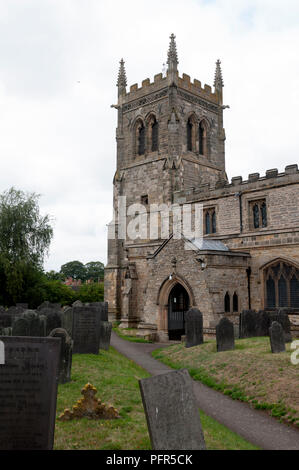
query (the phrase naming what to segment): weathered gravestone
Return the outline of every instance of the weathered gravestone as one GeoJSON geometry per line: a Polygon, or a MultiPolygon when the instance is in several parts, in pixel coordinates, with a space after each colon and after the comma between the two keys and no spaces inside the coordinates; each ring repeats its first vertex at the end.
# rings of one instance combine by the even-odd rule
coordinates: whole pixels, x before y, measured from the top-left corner
{"type": "Polygon", "coordinates": [[[273,322],[270,328],[269,327],[269,332],[271,348],[272,353],[280,353],[285,351],[285,339],[283,329],[280,323],[276,322],[273,322]]]}
{"type": "Polygon", "coordinates": [[[48,301],[44,301],[41,305],[37,307],[38,312],[39,311],[45,309],[53,309],[57,311],[58,309],[58,312],[61,308],[61,304],[57,303],[52,303],[48,301]]]}
{"type": "Polygon", "coordinates": [[[25,310],[25,309],[21,307],[11,306],[7,311],[7,312],[11,317],[11,325],[12,325],[15,319],[20,318],[23,313],[25,310]]]}
{"type": "Polygon", "coordinates": [[[65,308],[64,308],[61,314],[61,328],[65,329],[71,337],[72,339],[73,335],[73,311],[72,307],[67,306],[69,307],[65,308]]]}
{"type": "Polygon", "coordinates": [[[67,331],[61,328],[57,328],[50,332],[49,337],[61,338],[61,344],[59,365],[58,382],[59,384],[63,384],[71,381],[72,354],[73,346],[73,341],[69,335],[68,335],[67,331]]]}
{"type": "Polygon", "coordinates": [[[239,323],[240,327],[240,338],[246,338],[255,337],[256,335],[256,311],[250,310],[245,310],[241,312],[240,317],[239,323]]]}
{"type": "Polygon", "coordinates": [[[0,328],[6,328],[11,326],[12,324],[12,318],[10,314],[5,311],[3,313],[1,310],[0,315],[0,328]]]}
{"type": "Polygon", "coordinates": [[[100,329],[100,324],[101,318],[99,312],[95,309],[91,307],[84,306],[82,307],[73,307],[73,338],[74,342],[73,353],[84,354],[99,354],[100,329]]]}
{"type": "Polygon", "coordinates": [[[45,323],[43,320],[35,311],[27,310],[22,314],[20,318],[15,319],[12,326],[12,336],[25,336],[40,337],[44,337],[46,332],[45,327],[45,323]]]}
{"type": "Polygon", "coordinates": [[[289,317],[286,311],[282,309],[280,309],[276,312],[268,312],[268,314],[270,318],[270,324],[274,322],[275,321],[281,324],[282,327],[284,332],[285,342],[287,343],[292,342],[291,325],[289,318],[289,317]]]}
{"type": "Polygon", "coordinates": [[[108,351],[110,346],[111,335],[112,329],[112,323],[104,321],[101,321],[100,326],[100,349],[108,351]]]}
{"type": "Polygon", "coordinates": [[[223,317],[220,321],[216,327],[216,336],[217,348],[217,352],[220,352],[232,350],[235,348],[234,331],[234,327],[233,323],[229,321],[226,317],[223,317]]]}
{"type": "Polygon", "coordinates": [[[54,338],[25,338],[0,336],[0,344],[4,344],[4,362],[0,367],[0,450],[51,450],[53,446],[56,406],[57,388],[57,374],[59,361],[60,339],[54,338]]]}
{"type": "Polygon", "coordinates": [[[16,303],[16,307],[19,307],[25,309],[23,310],[28,310],[28,303],[16,303]]]}
{"type": "Polygon", "coordinates": [[[186,348],[190,348],[198,345],[203,344],[203,317],[201,312],[196,308],[191,308],[187,313],[185,317],[185,321],[186,343],[186,348]]]}
{"type": "Polygon", "coordinates": [[[180,370],[140,380],[139,382],[152,448],[154,450],[188,450],[205,449],[205,442],[201,425],[199,412],[194,393],[192,380],[187,370],[180,370]]]}

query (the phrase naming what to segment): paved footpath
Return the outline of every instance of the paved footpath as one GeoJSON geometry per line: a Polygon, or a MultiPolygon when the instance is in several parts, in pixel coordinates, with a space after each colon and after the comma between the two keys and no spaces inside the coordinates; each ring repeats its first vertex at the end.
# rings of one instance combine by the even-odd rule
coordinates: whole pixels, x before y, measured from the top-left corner
{"type": "MultiPolygon", "coordinates": [[[[199,408],[203,410],[206,414],[210,416],[251,443],[265,450],[299,450],[299,431],[280,423],[275,419],[263,412],[250,408],[248,404],[236,401],[194,380],[194,390],[198,403],[199,408]]],[[[142,367],[152,375],[162,374],[168,372],[172,369],[151,357],[151,352],[156,349],[169,346],[169,343],[159,343],[153,344],[129,342],[120,338],[113,332],[112,334],[111,345],[122,354],[142,367]]]]}

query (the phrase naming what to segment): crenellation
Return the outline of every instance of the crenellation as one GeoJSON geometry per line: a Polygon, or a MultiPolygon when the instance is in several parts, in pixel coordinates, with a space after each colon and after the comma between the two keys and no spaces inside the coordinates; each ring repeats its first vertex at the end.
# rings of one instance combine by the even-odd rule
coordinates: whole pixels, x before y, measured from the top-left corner
{"type": "Polygon", "coordinates": [[[266,173],[266,178],[274,178],[278,176],[278,169],[269,169],[271,170],[267,170],[266,173]]]}

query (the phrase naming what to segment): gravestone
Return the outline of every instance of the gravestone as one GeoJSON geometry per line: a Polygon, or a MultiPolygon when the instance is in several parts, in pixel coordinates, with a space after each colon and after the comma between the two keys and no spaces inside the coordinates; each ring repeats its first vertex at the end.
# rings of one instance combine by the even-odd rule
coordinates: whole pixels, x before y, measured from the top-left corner
{"type": "Polygon", "coordinates": [[[286,343],[292,342],[291,327],[291,325],[287,311],[283,310],[284,309],[280,309],[274,313],[272,311],[269,315],[270,319],[270,323],[276,321],[281,324],[282,327],[284,332],[285,340],[286,343]]]}
{"type": "Polygon", "coordinates": [[[233,323],[229,321],[226,317],[223,317],[220,321],[216,327],[216,336],[217,348],[217,352],[220,352],[232,350],[235,348],[234,331],[234,327],[233,323]]]}
{"type": "Polygon", "coordinates": [[[73,353],[84,354],[99,354],[100,327],[100,323],[101,319],[100,314],[97,310],[91,307],[82,306],[84,307],[73,307],[73,338],[74,342],[73,353]]]}
{"type": "Polygon", "coordinates": [[[198,407],[194,393],[192,380],[187,370],[185,369],[155,376],[145,379],[139,380],[139,384],[149,432],[152,448],[154,450],[189,450],[206,449],[205,444],[198,407]]]}
{"type": "Polygon", "coordinates": [[[28,336],[37,337],[44,337],[45,335],[44,323],[41,321],[40,317],[36,312],[36,311],[31,310],[27,310],[22,314],[22,318],[26,319],[28,321],[29,327],[29,331],[28,336]]]}
{"type": "Polygon", "coordinates": [[[190,348],[198,345],[203,344],[203,320],[202,313],[196,308],[191,308],[187,313],[185,317],[185,321],[186,343],[186,348],[190,348]]]}
{"type": "Polygon", "coordinates": [[[25,309],[21,307],[11,306],[7,311],[7,312],[11,317],[11,326],[15,319],[20,318],[22,314],[25,310],[25,309]]]}
{"type": "Polygon", "coordinates": [[[12,336],[22,337],[27,336],[29,336],[29,321],[25,318],[18,318],[13,322],[12,329],[12,336]]]}
{"type": "Polygon", "coordinates": [[[82,307],[85,305],[79,300],[75,301],[72,305],[72,307],[82,307]]]}
{"type": "Polygon", "coordinates": [[[101,320],[104,321],[108,322],[108,303],[106,302],[95,302],[88,304],[92,307],[96,308],[100,311],[101,315],[101,320]]]}
{"type": "Polygon", "coordinates": [[[112,329],[112,323],[107,322],[105,321],[101,321],[100,326],[100,349],[108,351],[110,346],[111,335],[112,329]]]}
{"type": "Polygon", "coordinates": [[[4,312],[0,312],[0,328],[6,328],[11,326],[12,324],[12,318],[10,314],[5,311],[4,312]]]}
{"type": "Polygon", "coordinates": [[[44,309],[53,309],[57,311],[58,309],[58,312],[61,308],[61,304],[57,303],[52,303],[48,301],[44,301],[41,305],[37,307],[37,310],[40,311],[44,309]]]}
{"type": "Polygon", "coordinates": [[[19,307],[25,309],[23,310],[28,310],[28,303],[16,303],[16,307],[19,307]]]}
{"type": "Polygon", "coordinates": [[[72,338],[73,336],[73,311],[72,307],[68,307],[64,309],[63,310],[61,314],[61,328],[65,329],[72,338]]]}
{"type": "Polygon", "coordinates": [[[280,323],[274,321],[269,329],[269,333],[270,339],[271,349],[272,353],[280,353],[285,351],[285,339],[283,329],[280,323]]]}
{"type": "Polygon", "coordinates": [[[240,324],[240,338],[246,338],[255,337],[257,331],[256,326],[256,322],[257,318],[256,315],[256,311],[250,310],[245,310],[241,312],[240,317],[239,326],[240,324]]]}
{"type": "Polygon", "coordinates": [[[259,337],[268,336],[269,334],[269,328],[271,324],[270,317],[267,311],[260,311],[257,313],[257,317],[256,336],[259,337]]]}
{"type": "Polygon", "coordinates": [[[72,354],[73,346],[73,341],[65,329],[59,328],[50,331],[49,337],[61,338],[61,343],[59,364],[58,383],[63,384],[71,381],[72,354]]]}
{"type": "Polygon", "coordinates": [[[59,360],[60,340],[56,338],[27,338],[0,336],[0,344],[4,343],[4,364],[0,366],[0,402],[1,406],[0,421],[0,450],[51,450],[53,446],[56,408],[57,386],[57,373],[59,360]]]}

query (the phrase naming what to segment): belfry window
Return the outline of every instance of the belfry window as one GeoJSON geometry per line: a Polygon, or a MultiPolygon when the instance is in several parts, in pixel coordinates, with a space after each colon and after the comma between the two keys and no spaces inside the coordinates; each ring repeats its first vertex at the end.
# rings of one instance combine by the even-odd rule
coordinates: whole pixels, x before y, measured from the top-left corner
{"type": "Polygon", "coordinates": [[[207,156],[207,127],[204,121],[201,121],[199,124],[199,154],[202,155],[207,156]]]}
{"type": "Polygon", "coordinates": [[[192,151],[193,149],[193,140],[192,136],[193,132],[193,123],[191,122],[191,118],[189,118],[187,124],[187,149],[188,151],[192,151]]]}
{"type": "Polygon", "coordinates": [[[144,155],[145,151],[145,128],[143,123],[140,123],[137,129],[137,139],[138,151],[138,155],[144,155]]]}
{"type": "Polygon", "coordinates": [[[260,228],[264,228],[267,227],[268,223],[267,218],[267,208],[266,201],[267,200],[264,199],[256,201],[251,201],[249,204],[250,219],[249,222],[250,228],[256,230],[260,228]]]}
{"type": "Polygon", "coordinates": [[[271,308],[287,307],[290,308],[299,309],[299,269],[294,266],[283,261],[279,261],[266,269],[264,273],[265,285],[265,301],[266,307],[271,308]]]}
{"type": "Polygon", "coordinates": [[[157,151],[158,149],[158,123],[155,118],[154,118],[151,124],[151,148],[152,152],[157,151]]]}

